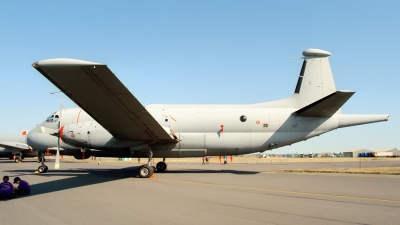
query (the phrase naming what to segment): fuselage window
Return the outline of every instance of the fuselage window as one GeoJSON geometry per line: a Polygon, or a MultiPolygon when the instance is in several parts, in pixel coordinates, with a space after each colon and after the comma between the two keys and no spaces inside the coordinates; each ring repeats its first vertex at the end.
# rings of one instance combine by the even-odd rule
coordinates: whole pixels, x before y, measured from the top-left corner
{"type": "Polygon", "coordinates": [[[59,117],[58,115],[55,115],[53,121],[56,122],[58,121],[59,117]]]}
{"type": "Polygon", "coordinates": [[[244,115],[243,114],[240,118],[241,123],[242,122],[245,122],[247,119],[248,118],[244,115]]]}

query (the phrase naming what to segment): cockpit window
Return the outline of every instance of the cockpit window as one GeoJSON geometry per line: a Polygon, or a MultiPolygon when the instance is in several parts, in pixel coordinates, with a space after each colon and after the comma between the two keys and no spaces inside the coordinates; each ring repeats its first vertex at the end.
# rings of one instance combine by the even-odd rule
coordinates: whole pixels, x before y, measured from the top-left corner
{"type": "Polygon", "coordinates": [[[57,122],[59,120],[59,116],[58,115],[54,115],[54,114],[50,116],[46,119],[46,122],[57,122]]]}

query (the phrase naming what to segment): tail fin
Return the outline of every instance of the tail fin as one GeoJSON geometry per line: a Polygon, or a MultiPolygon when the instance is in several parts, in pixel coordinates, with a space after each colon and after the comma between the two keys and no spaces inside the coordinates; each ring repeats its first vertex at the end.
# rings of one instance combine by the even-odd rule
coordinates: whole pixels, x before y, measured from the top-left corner
{"type": "Polygon", "coordinates": [[[303,52],[304,60],[297,84],[295,90],[294,98],[296,99],[297,107],[301,108],[329,95],[336,92],[336,89],[328,58],[332,53],[323,50],[315,49],[308,49],[303,52]]]}

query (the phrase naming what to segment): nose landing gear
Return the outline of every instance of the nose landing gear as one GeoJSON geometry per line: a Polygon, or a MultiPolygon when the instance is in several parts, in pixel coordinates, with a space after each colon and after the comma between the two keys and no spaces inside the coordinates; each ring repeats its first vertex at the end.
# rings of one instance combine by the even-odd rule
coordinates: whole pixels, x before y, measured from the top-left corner
{"type": "Polygon", "coordinates": [[[38,151],[38,162],[40,157],[40,166],[38,168],[38,172],[41,173],[46,173],[48,171],[48,167],[43,163],[45,162],[44,153],[40,151],[38,151]]]}

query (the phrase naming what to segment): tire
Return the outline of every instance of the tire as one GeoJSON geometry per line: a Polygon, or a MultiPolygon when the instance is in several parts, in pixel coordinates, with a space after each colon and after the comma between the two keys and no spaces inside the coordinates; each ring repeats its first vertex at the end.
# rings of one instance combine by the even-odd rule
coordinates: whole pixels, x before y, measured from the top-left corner
{"type": "Polygon", "coordinates": [[[164,172],[167,168],[167,164],[165,162],[161,161],[162,162],[158,162],[156,165],[157,172],[164,172]]]}
{"type": "Polygon", "coordinates": [[[16,161],[14,162],[19,163],[21,161],[22,163],[22,160],[18,158],[14,160],[16,161]]]}
{"type": "Polygon", "coordinates": [[[48,167],[46,165],[45,168],[45,174],[48,170],[48,167]]]}
{"type": "Polygon", "coordinates": [[[46,166],[39,166],[38,168],[38,172],[41,173],[46,173],[47,169],[46,171],[46,166]]]}
{"type": "Polygon", "coordinates": [[[140,167],[139,170],[139,177],[144,178],[149,178],[153,173],[154,172],[152,167],[148,165],[144,165],[140,167]]]}

